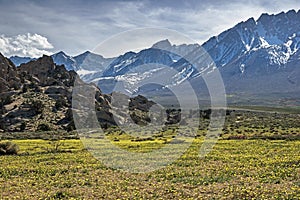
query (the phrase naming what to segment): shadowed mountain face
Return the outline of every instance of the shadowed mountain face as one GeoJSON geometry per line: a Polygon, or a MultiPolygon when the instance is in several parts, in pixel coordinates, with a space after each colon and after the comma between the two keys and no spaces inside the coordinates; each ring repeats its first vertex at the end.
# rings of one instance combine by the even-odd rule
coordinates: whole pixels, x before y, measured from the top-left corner
{"type": "Polygon", "coordinates": [[[189,80],[198,95],[207,95],[205,83],[199,78],[207,72],[198,69],[206,69],[214,63],[221,73],[230,102],[238,103],[240,101],[256,103],[260,104],[267,101],[271,101],[275,104],[284,98],[299,98],[300,92],[300,16],[300,11],[291,10],[285,13],[283,12],[275,15],[263,14],[256,20],[251,18],[244,22],[242,22],[218,35],[211,38],[202,45],[211,58],[206,62],[202,62],[203,57],[196,53],[199,49],[199,45],[194,44],[186,45],[172,45],[167,39],[154,44],[151,48],[143,50],[137,53],[129,52],[116,58],[106,59],[101,56],[87,52],[75,57],[70,57],[61,52],[53,55],[55,63],[64,64],[68,70],[75,69],[84,81],[97,83],[104,93],[109,93],[113,91],[116,83],[120,83],[132,86],[126,91],[132,94],[141,94],[145,93],[158,96],[165,95],[166,91],[161,87],[154,86],[140,87],[139,85],[146,79],[150,77],[162,77],[163,80],[166,76],[161,74],[166,72],[162,70],[162,66],[166,66],[178,72],[170,77],[172,80],[167,87],[176,87],[181,84],[184,80],[189,80]],[[192,58],[198,66],[194,66],[181,56],[186,56],[192,58]]]}

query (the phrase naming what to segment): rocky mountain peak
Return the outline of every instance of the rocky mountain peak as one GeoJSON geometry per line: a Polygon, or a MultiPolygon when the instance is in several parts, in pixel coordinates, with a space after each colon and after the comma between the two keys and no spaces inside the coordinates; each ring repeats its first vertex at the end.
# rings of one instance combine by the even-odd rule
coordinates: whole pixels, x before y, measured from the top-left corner
{"type": "Polygon", "coordinates": [[[75,70],[77,68],[76,64],[77,64],[75,60],[70,56],[65,53],[66,52],[61,51],[57,53],[56,53],[51,56],[55,63],[55,64],[60,65],[64,65],[67,70],[75,70]]]}
{"type": "Polygon", "coordinates": [[[42,55],[44,56],[34,61],[31,61],[25,64],[21,64],[18,70],[22,72],[25,72],[32,75],[37,78],[38,78],[41,83],[46,84],[48,79],[50,79],[49,74],[51,74],[52,71],[55,70],[56,66],[51,56],[42,55]]]}
{"type": "Polygon", "coordinates": [[[30,61],[29,63],[23,64],[20,65],[20,69],[26,69],[28,71],[34,70],[33,68],[36,67],[39,69],[34,69],[36,70],[47,71],[54,70],[55,68],[55,64],[51,56],[44,55],[41,57],[34,61],[30,61]],[[37,67],[38,66],[40,67],[37,67]]]}
{"type": "MultiPolygon", "coordinates": [[[[67,130],[72,130],[74,127],[72,116],[71,104],[72,96],[72,91],[77,74],[73,71],[67,71],[63,65],[60,66],[56,65],[51,57],[45,55],[37,60],[34,60],[26,64],[22,64],[18,69],[13,64],[0,53],[0,69],[4,70],[0,78],[0,116],[3,121],[0,127],[0,131],[20,131],[67,130]]],[[[104,98],[99,89],[98,88],[97,99],[103,99],[99,104],[99,106],[104,107],[108,107],[108,101],[104,98]]],[[[78,82],[84,84],[78,78],[78,82]]],[[[102,112],[109,112],[106,110],[102,110],[102,112]]]]}
{"type": "Polygon", "coordinates": [[[56,53],[55,52],[54,57],[56,55],[57,56],[61,56],[68,57],[68,56],[64,51],[60,51],[56,53]]]}
{"type": "Polygon", "coordinates": [[[167,49],[171,47],[172,45],[168,39],[164,39],[166,40],[162,40],[154,44],[153,45],[151,48],[163,49],[167,49]]]}

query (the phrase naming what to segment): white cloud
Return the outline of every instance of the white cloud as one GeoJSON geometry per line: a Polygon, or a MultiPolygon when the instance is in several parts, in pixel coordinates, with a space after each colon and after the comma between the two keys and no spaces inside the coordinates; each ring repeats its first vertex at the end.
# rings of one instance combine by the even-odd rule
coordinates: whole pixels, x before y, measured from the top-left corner
{"type": "MultiPolygon", "coordinates": [[[[207,2],[196,1],[190,6],[186,6],[181,2],[173,3],[170,1],[164,6],[153,5],[151,2],[143,1],[138,4],[135,2],[129,2],[122,6],[114,7],[106,16],[116,23],[111,25],[130,29],[130,28],[153,27],[161,27],[173,29],[187,35],[201,44],[206,41],[211,37],[219,34],[227,29],[231,28],[238,23],[242,21],[245,21],[251,17],[258,18],[263,13],[277,14],[282,11],[287,11],[291,9],[297,9],[295,0],[288,0],[283,3],[275,0],[273,7],[266,0],[262,1],[255,0],[251,1],[242,0],[244,1],[222,1],[214,3],[214,0],[211,3],[207,2]]],[[[190,3],[194,1],[186,1],[190,3]]]]}
{"type": "MultiPolygon", "coordinates": [[[[287,11],[290,9],[298,9],[294,0],[288,0],[283,4],[276,0],[276,6],[272,6],[265,0],[261,1],[257,0],[249,1],[244,0],[240,1],[233,1],[227,2],[221,1],[214,3],[195,1],[189,6],[183,4],[182,1],[173,0],[161,5],[156,1],[133,1],[119,2],[118,6],[114,6],[109,9],[109,12],[101,12],[101,13],[109,23],[110,27],[109,31],[102,31],[99,35],[99,41],[106,35],[112,36],[114,34],[133,29],[146,27],[167,28],[177,31],[189,37],[200,45],[211,37],[217,35],[226,30],[232,27],[241,21],[245,21],[251,17],[257,18],[263,13],[277,14],[282,11],[287,11]]],[[[157,35],[151,35],[147,38],[143,38],[143,44],[148,43],[147,46],[151,46],[157,35]]],[[[107,51],[118,51],[125,47],[121,45],[125,42],[120,42],[118,47],[114,49],[107,48],[107,51]]],[[[133,43],[138,43],[138,38],[131,38],[136,40],[132,42],[132,46],[137,46],[133,43]]],[[[126,49],[130,51],[134,49],[126,49]]],[[[94,24],[97,24],[96,19],[94,24]]],[[[100,22],[105,23],[105,21],[100,22]]]]}
{"type": "MultiPolygon", "coordinates": [[[[212,36],[217,35],[225,30],[230,28],[240,22],[252,17],[256,19],[263,13],[267,13],[274,14],[292,9],[299,10],[299,0],[276,0],[272,1],[266,0],[232,0],[228,1],[218,0],[211,1],[197,0],[166,0],[162,1],[156,0],[145,0],[141,1],[137,0],[103,0],[99,1],[69,0],[35,1],[26,0],[20,1],[16,0],[4,1],[0,1],[0,21],[1,33],[8,35],[26,34],[28,32],[35,33],[39,33],[48,38],[55,47],[52,51],[64,51],[68,54],[75,55],[87,50],[92,50],[98,44],[113,36],[122,32],[137,28],[151,27],[172,29],[184,34],[201,44],[207,40],[212,36]]],[[[3,41],[0,41],[1,48],[3,49],[3,41]]],[[[151,46],[152,38],[147,46],[151,46]]]]}
{"type": "Polygon", "coordinates": [[[9,57],[15,55],[26,57],[32,57],[34,58],[42,56],[43,54],[50,55],[53,53],[49,50],[54,48],[52,44],[48,42],[47,38],[42,36],[38,34],[32,34],[28,33],[23,35],[12,36],[0,35],[0,52],[4,54],[5,56],[9,57]]]}

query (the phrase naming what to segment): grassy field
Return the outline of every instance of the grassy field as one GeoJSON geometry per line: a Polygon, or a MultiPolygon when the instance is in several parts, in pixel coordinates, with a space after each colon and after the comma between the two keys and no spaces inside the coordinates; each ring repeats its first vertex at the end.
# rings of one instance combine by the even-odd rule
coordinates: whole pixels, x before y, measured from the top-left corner
{"type": "MultiPolygon", "coordinates": [[[[202,139],[195,139],[188,151],[172,164],[164,168],[148,173],[129,173],[108,168],[99,161],[92,157],[90,153],[83,146],[80,140],[64,140],[58,141],[36,140],[13,140],[21,148],[18,156],[0,156],[0,199],[141,199],[229,199],[300,199],[300,141],[274,140],[263,140],[259,139],[249,140],[219,140],[213,150],[204,158],[200,158],[198,154],[202,139]]],[[[128,141],[128,146],[135,148],[142,146],[151,146],[148,141],[134,142],[128,141]]],[[[127,146],[121,140],[119,145],[127,146]]]]}
{"type": "MultiPolygon", "coordinates": [[[[0,199],[300,199],[300,118],[298,113],[276,112],[267,112],[244,110],[233,110],[227,113],[224,126],[219,139],[211,152],[203,158],[199,158],[199,151],[208,128],[209,119],[200,118],[200,126],[192,130],[187,128],[189,135],[181,139],[176,137],[176,144],[170,144],[176,134],[176,126],[172,126],[154,135],[152,131],[146,130],[135,137],[118,129],[108,129],[104,138],[108,140],[115,146],[138,155],[144,153],[155,151],[167,145],[172,145],[167,155],[173,156],[179,146],[192,142],[190,146],[181,157],[165,167],[147,173],[132,173],[110,168],[104,161],[104,157],[98,160],[88,151],[94,147],[83,145],[76,132],[67,133],[51,132],[40,132],[0,133],[1,142],[9,140],[18,145],[20,149],[18,155],[12,155],[0,156],[0,199]]],[[[96,146],[100,152],[105,152],[106,158],[116,160],[118,165],[127,165],[127,169],[135,169],[126,159],[122,159],[122,154],[114,153],[100,138],[96,146]]],[[[145,162],[142,158],[135,163],[145,164],[145,162]]]]}

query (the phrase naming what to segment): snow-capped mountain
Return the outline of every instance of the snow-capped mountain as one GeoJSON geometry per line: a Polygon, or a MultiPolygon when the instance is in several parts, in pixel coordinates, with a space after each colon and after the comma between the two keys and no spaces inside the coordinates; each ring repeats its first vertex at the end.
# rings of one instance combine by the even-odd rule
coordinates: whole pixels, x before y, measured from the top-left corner
{"type": "Polygon", "coordinates": [[[199,77],[203,74],[208,73],[214,62],[216,66],[220,71],[224,81],[227,93],[231,94],[264,95],[276,94],[296,96],[300,94],[300,11],[291,10],[287,12],[282,12],[276,15],[263,14],[256,20],[251,18],[211,38],[206,42],[201,45],[212,59],[206,59],[207,63],[203,63],[203,55],[197,51],[202,48],[195,44],[172,45],[167,39],[158,42],[148,49],[145,49],[139,52],[128,52],[116,58],[103,58],[102,56],[88,52],[82,54],[74,57],[68,56],[62,52],[57,53],[52,56],[56,64],[64,64],[68,70],[75,70],[85,82],[96,82],[105,93],[109,93],[113,91],[116,83],[120,83],[131,86],[129,93],[143,92],[141,90],[154,91],[163,90],[163,87],[154,86],[140,87],[140,83],[151,77],[156,77],[156,81],[162,80],[168,77],[169,81],[167,87],[171,87],[179,85],[185,80],[189,80],[199,94],[204,87],[203,82],[199,81],[199,77]],[[185,58],[191,58],[194,63],[198,63],[201,66],[194,66],[185,58]],[[164,66],[169,66],[169,71],[164,68],[164,66]]]}
{"type": "Polygon", "coordinates": [[[56,64],[59,65],[65,65],[66,69],[68,70],[72,70],[76,71],[79,76],[85,81],[90,82],[90,76],[92,76],[96,74],[95,76],[102,76],[102,72],[107,68],[109,64],[114,58],[104,58],[103,56],[95,54],[91,52],[87,51],[79,55],[73,57],[65,54],[65,53],[61,51],[51,56],[56,64]]]}
{"type": "MultiPolygon", "coordinates": [[[[180,82],[182,77],[184,80],[186,76],[181,76],[179,77],[177,73],[170,75],[170,69],[166,69],[166,66],[171,66],[177,62],[185,55],[189,53],[195,49],[197,45],[192,44],[187,46],[186,44],[177,46],[172,44],[167,40],[163,40],[153,45],[151,48],[143,50],[137,53],[133,52],[128,52],[120,56],[112,61],[108,67],[103,73],[101,77],[96,77],[94,73],[93,79],[90,79],[91,82],[98,82],[98,84],[104,92],[109,93],[114,90],[114,83],[119,82],[124,82],[123,84],[128,87],[127,92],[132,93],[130,94],[137,92],[139,89],[140,83],[150,78],[155,77],[155,82],[160,82],[159,77],[163,79],[167,77],[171,79],[169,82],[172,85],[180,82]]],[[[183,73],[181,68],[181,70],[174,68],[179,73],[183,73]]]]}
{"type": "Polygon", "coordinates": [[[198,44],[186,44],[176,45],[172,45],[168,39],[165,39],[154,44],[151,48],[164,50],[170,52],[170,56],[172,57],[173,62],[179,61],[178,60],[182,57],[183,57],[187,55],[196,49],[200,47],[199,46],[198,44]]]}
{"type": "Polygon", "coordinates": [[[66,54],[62,51],[59,52],[51,56],[53,60],[56,63],[54,64],[60,65],[64,65],[65,67],[68,71],[73,70],[77,71],[77,65],[76,60],[72,57],[66,54]]]}
{"type": "Polygon", "coordinates": [[[286,64],[293,54],[297,52],[300,46],[300,12],[292,10],[285,13],[283,12],[279,14],[275,15],[262,14],[257,21],[252,18],[238,24],[234,27],[224,32],[217,36],[213,37],[203,44],[203,46],[208,52],[219,67],[227,65],[244,56],[242,60],[247,62],[251,57],[254,54],[259,51],[267,56],[266,60],[269,65],[282,65],[286,64]]]}
{"type": "Polygon", "coordinates": [[[64,52],[59,52],[51,56],[56,64],[61,65],[65,65],[66,69],[69,70],[73,70],[77,72],[77,73],[81,78],[83,80],[87,82],[91,82],[94,78],[94,77],[98,77],[102,76],[102,73],[114,59],[115,58],[104,58],[103,56],[93,53],[89,51],[87,51],[74,57],[66,55],[64,52]]]}
{"type": "Polygon", "coordinates": [[[33,58],[27,57],[13,56],[12,55],[9,59],[16,65],[14,66],[18,66],[17,67],[24,63],[28,63],[29,61],[33,60],[33,58]]]}
{"type": "MultiPolygon", "coordinates": [[[[50,56],[52,57],[52,58],[57,65],[64,65],[67,70],[72,70],[76,71],[79,76],[84,80],[88,82],[90,82],[91,76],[95,75],[97,77],[102,76],[102,72],[107,68],[110,63],[115,58],[104,58],[103,56],[87,51],[83,53],[73,57],[68,55],[62,51],[61,51],[50,56]]],[[[17,67],[32,60],[34,60],[34,58],[25,57],[13,56],[9,58],[17,67]]]]}
{"type": "Polygon", "coordinates": [[[295,80],[295,74],[300,74],[300,59],[299,54],[300,50],[300,11],[291,10],[286,13],[282,12],[275,15],[262,14],[256,21],[252,18],[238,24],[234,27],[209,40],[202,45],[214,60],[220,71],[224,80],[227,92],[232,93],[264,94],[287,93],[300,94],[300,77],[295,80]],[[294,77],[292,82],[291,77],[294,77]]]}
{"type": "MultiPolygon", "coordinates": [[[[251,18],[244,22],[242,22],[218,35],[211,38],[206,42],[202,46],[208,53],[219,69],[224,80],[226,90],[230,93],[264,94],[287,93],[300,94],[300,78],[295,75],[300,73],[300,59],[299,55],[300,41],[300,11],[291,10],[285,13],[283,12],[275,15],[263,14],[256,20],[251,18]]],[[[119,57],[110,64],[101,77],[95,77],[90,81],[96,81],[101,80],[98,85],[104,87],[106,92],[109,92],[107,85],[113,86],[113,82],[122,81],[132,84],[136,84],[140,81],[150,76],[158,76],[160,69],[157,64],[168,65],[179,73],[174,74],[172,84],[177,85],[186,79],[188,79],[197,86],[197,74],[204,73],[198,70],[187,61],[176,54],[186,53],[187,56],[192,55],[198,45],[171,45],[168,40],[163,40],[153,45],[152,48],[146,49],[138,53],[129,52],[119,57]],[[145,64],[156,64],[150,70],[142,67],[145,64]]],[[[196,55],[193,57],[201,62],[201,55],[198,59],[196,55]]],[[[196,88],[202,88],[204,87],[196,86],[196,88]]],[[[208,67],[212,63],[207,63],[208,67]]],[[[207,69],[204,65],[203,70],[207,69]]]]}
{"type": "MultiPolygon", "coordinates": [[[[59,52],[52,55],[51,56],[55,63],[55,64],[60,65],[65,65],[65,68],[70,71],[71,70],[76,70],[77,68],[77,63],[75,59],[73,57],[66,54],[62,51],[59,52]]],[[[36,60],[36,58],[24,57],[17,56],[13,56],[9,58],[14,64],[14,65],[18,67],[22,64],[28,63],[28,62],[32,60],[36,60]]]]}
{"type": "Polygon", "coordinates": [[[110,63],[114,58],[105,58],[102,56],[88,51],[84,52],[84,53],[74,57],[75,62],[76,60],[77,67],[76,69],[77,73],[83,76],[87,74],[99,73],[104,71],[107,68],[110,63]]]}

